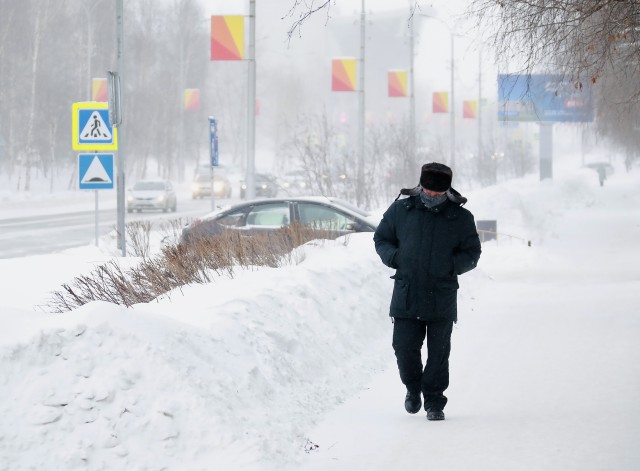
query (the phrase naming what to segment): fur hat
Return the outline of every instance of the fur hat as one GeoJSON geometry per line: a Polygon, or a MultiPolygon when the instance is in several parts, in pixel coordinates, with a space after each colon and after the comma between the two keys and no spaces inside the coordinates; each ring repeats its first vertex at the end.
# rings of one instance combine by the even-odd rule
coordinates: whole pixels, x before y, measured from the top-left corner
{"type": "Polygon", "coordinates": [[[433,162],[433,163],[424,164],[421,169],[420,184],[424,189],[439,192],[445,192],[451,187],[452,177],[452,172],[451,168],[443,164],[433,162]]]}

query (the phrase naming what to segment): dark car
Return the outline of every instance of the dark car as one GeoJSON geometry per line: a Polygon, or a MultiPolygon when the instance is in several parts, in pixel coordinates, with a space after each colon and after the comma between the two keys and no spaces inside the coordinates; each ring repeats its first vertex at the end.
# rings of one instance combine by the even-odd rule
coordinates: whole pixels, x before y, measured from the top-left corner
{"type": "Polygon", "coordinates": [[[317,229],[331,231],[334,235],[338,236],[354,232],[374,232],[378,223],[369,213],[352,205],[345,201],[330,197],[299,197],[293,198],[262,199],[245,202],[211,214],[201,219],[195,221],[184,229],[181,238],[182,242],[188,242],[195,238],[214,236],[229,231],[240,231],[244,234],[249,235],[277,230],[294,222],[311,225],[317,229]]]}
{"type": "Polygon", "coordinates": [[[215,173],[214,174],[212,182],[210,174],[206,174],[200,173],[195,176],[191,184],[191,191],[192,199],[203,198],[201,197],[211,196],[212,188],[215,197],[222,198],[230,198],[232,189],[229,179],[223,175],[215,173]]]}
{"type": "Polygon", "coordinates": [[[305,172],[301,170],[293,170],[285,173],[280,179],[280,185],[285,194],[291,196],[301,196],[309,194],[310,188],[307,182],[307,176],[305,172]]]}
{"type": "MultiPolygon", "coordinates": [[[[274,197],[278,194],[279,188],[279,184],[277,179],[274,175],[257,173],[254,175],[255,197],[274,197]]],[[[240,194],[241,199],[245,198],[247,186],[245,181],[241,181],[240,194]]]]}

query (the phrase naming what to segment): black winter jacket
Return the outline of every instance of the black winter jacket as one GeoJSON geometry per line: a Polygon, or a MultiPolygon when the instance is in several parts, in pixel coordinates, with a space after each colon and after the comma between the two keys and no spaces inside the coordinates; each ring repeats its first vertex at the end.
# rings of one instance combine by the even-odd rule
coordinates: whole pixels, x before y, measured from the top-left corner
{"type": "Polygon", "coordinates": [[[467,200],[451,188],[445,202],[433,208],[423,206],[419,195],[395,201],[385,213],[374,235],[375,248],[383,263],[397,271],[391,278],[395,280],[390,309],[390,317],[421,319],[428,322],[451,320],[457,322],[457,276],[475,268],[482,252],[473,214],[461,206],[467,200]]]}

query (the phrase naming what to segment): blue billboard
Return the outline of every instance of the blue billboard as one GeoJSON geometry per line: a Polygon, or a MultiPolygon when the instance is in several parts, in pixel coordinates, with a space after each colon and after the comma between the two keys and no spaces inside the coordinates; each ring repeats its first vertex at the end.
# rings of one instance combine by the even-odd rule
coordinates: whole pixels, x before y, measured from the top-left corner
{"type": "Polygon", "coordinates": [[[498,120],[503,121],[528,122],[588,122],[593,121],[593,111],[591,95],[591,89],[587,86],[581,86],[567,80],[566,76],[559,74],[498,74],[498,120]]]}

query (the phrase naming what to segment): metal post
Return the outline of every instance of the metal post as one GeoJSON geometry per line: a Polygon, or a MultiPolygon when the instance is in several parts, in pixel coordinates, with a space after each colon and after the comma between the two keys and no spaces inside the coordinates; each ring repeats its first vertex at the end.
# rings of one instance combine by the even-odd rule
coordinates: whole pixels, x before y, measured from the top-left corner
{"type": "Polygon", "coordinates": [[[483,161],[482,140],[482,123],[481,119],[482,87],[482,59],[481,50],[480,48],[478,59],[479,59],[478,68],[479,66],[478,87],[478,106],[477,110],[478,130],[478,162],[484,170],[485,166],[485,162],[483,161]]]}
{"type": "Polygon", "coordinates": [[[362,0],[361,5],[360,51],[359,100],[358,105],[359,117],[358,140],[357,169],[356,196],[356,202],[358,206],[362,205],[364,200],[364,137],[365,115],[365,89],[364,91],[365,82],[365,0],[362,0]]]}
{"type": "Polygon", "coordinates": [[[255,4],[255,0],[250,0],[249,22],[248,77],[247,110],[247,143],[246,174],[246,199],[253,199],[255,196],[255,118],[256,96],[256,72],[255,49],[255,19],[256,13],[255,4]]]}
{"type": "Polygon", "coordinates": [[[553,174],[552,168],[553,156],[553,124],[548,122],[539,122],[539,163],[540,179],[541,181],[547,178],[551,179],[553,174]]]}
{"type": "Polygon", "coordinates": [[[87,13],[87,100],[91,102],[92,96],[92,79],[91,74],[92,50],[92,40],[93,36],[92,27],[92,20],[90,14],[91,8],[87,13]]]}
{"type": "MultiPolygon", "coordinates": [[[[118,127],[119,139],[118,145],[117,182],[117,224],[118,246],[121,250],[122,256],[126,256],[125,212],[125,162],[123,148],[123,137],[122,132],[123,126],[121,123],[118,127]]],[[[123,57],[124,46],[123,25],[123,0],[116,0],[116,25],[117,47],[117,68],[120,79],[120,83],[123,84],[123,66],[124,62],[123,57]]],[[[124,84],[121,87],[121,98],[124,94],[124,84]]],[[[124,99],[121,99],[121,105],[124,106],[124,99]]],[[[121,117],[124,113],[122,107],[121,109],[121,117]]]]}
{"type": "Polygon", "coordinates": [[[212,166],[210,161],[210,179],[211,199],[211,211],[215,211],[215,205],[214,184],[214,166],[212,166]]]}
{"type": "Polygon", "coordinates": [[[95,244],[97,248],[99,245],[98,241],[99,235],[99,191],[95,189],[95,244]]]}
{"type": "Polygon", "coordinates": [[[454,84],[454,36],[453,31],[450,30],[450,42],[451,56],[450,60],[451,70],[450,86],[451,90],[450,123],[450,164],[452,168],[455,168],[455,107],[454,84]]]}
{"type": "MultiPolygon", "coordinates": [[[[414,32],[414,22],[415,14],[412,7],[414,2],[410,2],[410,40],[409,44],[410,64],[409,80],[410,94],[410,113],[409,117],[410,123],[410,143],[411,163],[414,164],[416,157],[416,133],[415,110],[414,78],[415,45],[414,32]]],[[[415,170],[412,167],[411,170],[415,170]]]]}

